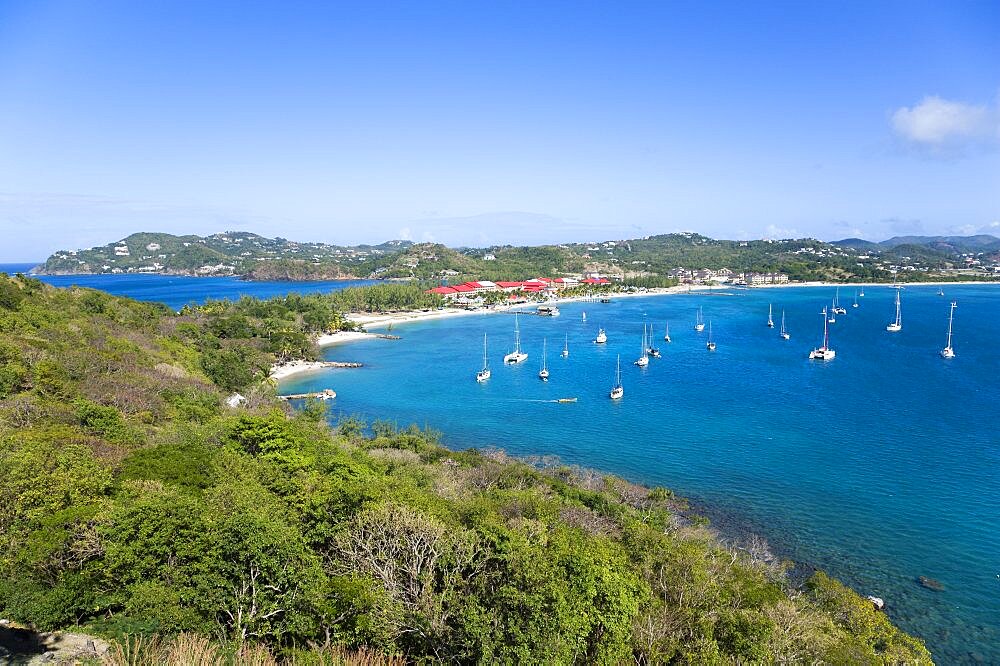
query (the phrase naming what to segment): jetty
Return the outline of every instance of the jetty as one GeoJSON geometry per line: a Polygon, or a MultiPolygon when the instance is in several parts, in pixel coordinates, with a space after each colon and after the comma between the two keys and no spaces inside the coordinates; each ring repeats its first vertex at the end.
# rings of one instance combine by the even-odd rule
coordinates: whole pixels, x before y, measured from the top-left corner
{"type": "Polygon", "coordinates": [[[378,333],[373,335],[377,338],[395,340],[401,339],[401,337],[397,335],[380,333],[378,333]]]}
{"type": "Polygon", "coordinates": [[[330,400],[336,398],[336,393],[331,389],[325,389],[318,392],[313,392],[284,395],[279,395],[278,398],[282,400],[288,400],[309,399],[330,400]]]}

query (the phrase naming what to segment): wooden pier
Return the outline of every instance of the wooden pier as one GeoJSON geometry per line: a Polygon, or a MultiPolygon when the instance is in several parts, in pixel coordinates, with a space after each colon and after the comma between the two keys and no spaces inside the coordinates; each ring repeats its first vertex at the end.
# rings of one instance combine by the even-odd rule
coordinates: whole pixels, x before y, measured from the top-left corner
{"type": "Polygon", "coordinates": [[[301,393],[297,394],[281,395],[277,397],[282,400],[289,400],[308,399],[313,398],[323,400],[330,400],[336,398],[336,393],[331,389],[325,389],[318,392],[301,393]]]}

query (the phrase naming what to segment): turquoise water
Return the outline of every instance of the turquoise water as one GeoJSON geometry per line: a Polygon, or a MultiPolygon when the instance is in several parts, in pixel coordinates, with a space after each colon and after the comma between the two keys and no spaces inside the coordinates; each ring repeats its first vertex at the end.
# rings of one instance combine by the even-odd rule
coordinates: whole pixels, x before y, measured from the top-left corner
{"type": "MultiPolygon", "coordinates": [[[[805,357],[822,335],[819,311],[834,293],[831,288],[794,288],[640,298],[563,305],[561,318],[521,317],[522,341],[531,358],[520,366],[504,367],[500,360],[513,341],[513,316],[498,314],[455,318],[397,326],[402,341],[370,340],[328,348],[326,358],[365,362],[359,370],[327,370],[287,380],[283,390],[335,388],[334,416],[345,414],[427,425],[444,432],[449,447],[498,446],[516,454],[555,454],[565,461],[606,470],[642,482],[665,485],[703,504],[716,521],[742,524],[765,536],[779,554],[828,571],[863,593],[884,597],[893,620],[926,640],[940,663],[1000,662],[1000,404],[1000,356],[991,353],[1000,327],[1000,286],[957,286],[908,288],[903,291],[903,332],[891,335],[883,329],[894,314],[892,289],[870,287],[857,310],[850,307],[853,289],[840,290],[848,312],[831,327],[831,343],[839,355],[832,363],[810,362],[805,357]],[[653,322],[662,357],[643,370],[635,367],[643,322],[653,322]],[[692,327],[698,305],[711,320],[718,349],[710,354],[692,327]],[[493,377],[485,386],[475,383],[484,331],[489,334],[493,377]],[[956,299],[954,360],[941,360],[950,299],[956,299]],[[774,302],[776,323],[785,308],[792,339],[786,342],[765,325],[768,302],[774,302]],[[625,398],[617,404],[608,400],[617,353],[622,355],[625,398]],[[542,337],[549,337],[550,382],[538,381],[542,337]],[[943,582],[944,592],[929,591],[915,582],[921,574],[943,582]],[[599,325],[609,330],[606,347],[591,343],[599,325]],[[669,319],[673,343],[662,342],[663,324],[669,319]],[[562,397],[579,397],[575,405],[543,402],[562,397]],[[570,358],[559,357],[565,335],[569,335],[570,358]]],[[[224,278],[177,278],[162,276],[74,276],[43,278],[55,284],[79,284],[176,306],[203,299],[329,290],[345,283],[250,283],[224,278]]],[[[30,268],[0,266],[0,272],[30,268]]]]}
{"type": "Polygon", "coordinates": [[[565,461],[610,471],[638,481],[667,486],[764,535],[781,555],[828,571],[863,593],[884,597],[893,620],[926,640],[940,662],[1000,661],[1000,402],[997,397],[1000,358],[992,350],[1000,324],[1000,286],[945,287],[946,297],[937,296],[937,287],[908,287],[903,292],[903,332],[894,334],[884,331],[894,314],[892,289],[869,287],[857,310],[850,307],[854,290],[841,290],[848,310],[830,329],[835,361],[810,362],[806,354],[822,337],[820,310],[834,293],[829,287],[737,291],[730,295],[683,295],[620,299],[610,303],[566,304],[559,318],[521,317],[522,342],[530,358],[519,366],[505,367],[500,360],[513,342],[513,316],[499,314],[453,318],[395,327],[402,341],[372,340],[328,348],[326,358],[364,362],[362,370],[328,370],[287,380],[282,389],[293,391],[331,387],[338,392],[334,412],[431,426],[444,432],[449,447],[499,446],[515,454],[555,454],[565,461]],[[634,367],[644,322],[652,322],[663,357],[643,370],[634,367]],[[777,323],[784,307],[792,340],[784,341],[765,325],[768,302],[774,302],[777,323]],[[692,330],[697,306],[712,320],[717,351],[705,350],[706,334],[692,330]],[[953,360],[942,359],[950,300],[957,299],[953,360]],[[607,398],[619,352],[623,363],[624,400],[616,404],[607,398]],[[484,331],[490,337],[492,380],[477,385],[484,331]],[[550,382],[538,380],[542,337],[548,337],[550,382]],[[915,581],[921,575],[942,581],[944,592],[928,591],[915,581]],[[609,341],[605,347],[591,343],[599,325],[608,329],[609,341]],[[673,343],[662,343],[663,325],[669,319],[673,343]],[[579,397],[575,405],[545,402],[562,397],[579,397]],[[568,334],[570,358],[558,356],[568,334]]]}
{"type": "MultiPolygon", "coordinates": [[[[92,275],[36,276],[45,282],[59,287],[78,286],[95,288],[117,295],[130,297],[141,300],[161,302],[176,310],[187,304],[204,302],[207,298],[236,300],[245,295],[265,298],[284,295],[291,292],[304,294],[329,292],[352,286],[371,284],[370,280],[311,281],[307,282],[258,281],[250,282],[230,277],[193,277],[146,274],[142,275],[92,275]]],[[[35,263],[0,264],[0,272],[11,274],[28,271],[39,264],[35,263]]]]}

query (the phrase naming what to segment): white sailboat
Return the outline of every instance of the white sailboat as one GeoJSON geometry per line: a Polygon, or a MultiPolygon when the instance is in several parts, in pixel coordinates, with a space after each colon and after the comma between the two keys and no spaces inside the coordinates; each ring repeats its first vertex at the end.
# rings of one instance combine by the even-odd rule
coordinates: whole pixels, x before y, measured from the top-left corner
{"type": "Polygon", "coordinates": [[[582,311],[582,321],[586,321],[587,318],[585,310],[583,313],[582,311]]]}
{"type": "Polygon", "coordinates": [[[852,306],[853,308],[857,308],[859,307],[858,300],[858,292],[859,291],[855,290],[855,294],[854,301],[852,306]]]}
{"type": "Polygon", "coordinates": [[[487,337],[484,332],[483,368],[476,374],[476,380],[481,383],[487,381],[491,376],[491,371],[488,364],[487,341],[487,337]]]}
{"type": "Polygon", "coordinates": [[[708,338],[707,342],[706,347],[709,351],[714,351],[716,348],[716,344],[712,338],[712,331],[711,320],[709,320],[708,329],[709,329],[708,338]]]}
{"type": "Polygon", "coordinates": [[[780,335],[780,337],[785,340],[790,340],[790,335],[787,331],[785,325],[785,312],[783,309],[782,313],[780,335]]]}
{"type": "Polygon", "coordinates": [[[830,360],[834,359],[836,354],[835,350],[831,349],[829,343],[828,324],[827,311],[825,307],[821,313],[823,318],[824,326],[823,342],[822,346],[812,350],[809,355],[809,359],[818,360],[830,360]]]}
{"type": "Polygon", "coordinates": [[[515,339],[514,350],[510,353],[504,356],[503,360],[505,364],[515,364],[523,362],[528,358],[528,354],[521,351],[520,342],[518,316],[515,312],[515,339]]]}
{"type": "Polygon", "coordinates": [[[864,297],[864,290],[862,286],[858,295],[860,296],[858,297],[864,297]]]}
{"type": "Polygon", "coordinates": [[[832,302],[831,307],[831,308],[828,313],[828,320],[827,318],[828,323],[834,323],[836,322],[835,311],[835,307],[833,307],[833,303],[832,302]]]}
{"type": "Polygon", "coordinates": [[[568,343],[568,334],[567,334],[565,339],[564,348],[562,352],[562,355],[564,358],[569,356],[568,343]]]}
{"type": "Polygon", "coordinates": [[[702,308],[703,307],[699,306],[696,316],[696,323],[694,327],[694,331],[700,332],[704,331],[705,325],[703,319],[702,308]]]}
{"type": "Polygon", "coordinates": [[[598,344],[603,344],[607,342],[607,336],[605,331],[603,328],[599,328],[597,335],[595,338],[594,342],[598,344]]]}
{"type": "Polygon", "coordinates": [[[896,313],[894,321],[885,327],[888,332],[900,332],[902,327],[901,322],[901,314],[900,291],[897,287],[896,291],[895,304],[895,309],[896,313]]]}
{"type": "Polygon", "coordinates": [[[543,381],[547,381],[549,377],[549,371],[547,367],[547,352],[546,348],[547,344],[547,339],[543,337],[543,350],[542,365],[540,370],[538,374],[539,378],[543,381]]]}
{"type": "Polygon", "coordinates": [[[657,358],[661,357],[659,350],[653,346],[652,342],[653,338],[653,331],[652,324],[649,324],[648,333],[646,333],[646,327],[644,324],[644,336],[646,352],[650,357],[657,358]]]}
{"type": "Polygon", "coordinates": [[[665,326],[664,341],[669,342],[671,342],[671,340],[669,332],[669,327],[668,323],[665,323],[665,326]]]}
{"type": "Polygon", "coordinates": [[[952,334],[953,316],[954,310],[957,306],[957,302],[952,301],[950,305],[949,321],[946,348],[942,349],[940,353],[943,358],[950,359],[955,357],[955,353],[952,346],[952,334]]]}
{"type": "Polygon", "coordinates": [[[615,383],[609,394],[610,399],[615,400],[622,399],[624,391],[621,382],[620,357],[619,354],[617,361],[616,374],[615,383]]]}
{"type": "Polygon", "coordinates": [[[647,353],[646,336],[647,334],[645,324],[644,326],[643,335],[642,339],[641,348],[641,354],[639,358],[633,364],[640,367],[646,367],[649,363],[649,358],[647,353]]]}
{"type": "Polygon", "coordinates": [[[767,322],[767,327],[772,328],[774,327],[773,317],[772,310],[772,306],[773,305],[769,304],[769,312],[767,322]]]}
{"type": "Polygon", "coordinates": [[[836,289],[834,300],[834,310],[835,314],[846,315],[846,308],[841,307],[839,300],[839,286],[836,289]]]}

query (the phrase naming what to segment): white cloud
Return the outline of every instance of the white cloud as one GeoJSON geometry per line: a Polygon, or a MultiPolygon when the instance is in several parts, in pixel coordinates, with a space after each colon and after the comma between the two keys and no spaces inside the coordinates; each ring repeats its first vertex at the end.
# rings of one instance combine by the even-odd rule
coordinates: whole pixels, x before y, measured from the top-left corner
{"type": "Polygon", "coordinates": [[[976,142],[995,142],[1000,140],[1000,110],[996,106],[967,104],[963,102],[947,100],[937,96],[928,96],[912,107],[901,107],[892,114],[891,120],[892,128],[899,137],[913,144],[933,149],[976,142]]]}
{"type": "Polygon", "coordinates": [[[799,237],[799,233],[797,229],[791,228],[782,228],[772,224],[766,227],[763,238],[766,239],[782,239],[795,238],[799,237]]]}
{"type": "Polygon", "coordinates": [[[410,241],[414,240],[413,239],[411,229],[408,227],[404,227],[398,231],[398,240],[410,241]]]}

